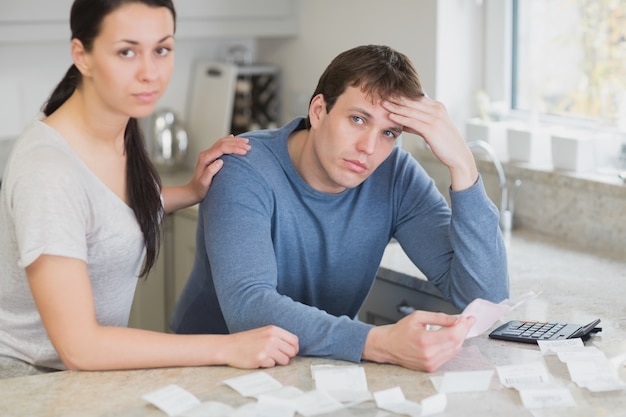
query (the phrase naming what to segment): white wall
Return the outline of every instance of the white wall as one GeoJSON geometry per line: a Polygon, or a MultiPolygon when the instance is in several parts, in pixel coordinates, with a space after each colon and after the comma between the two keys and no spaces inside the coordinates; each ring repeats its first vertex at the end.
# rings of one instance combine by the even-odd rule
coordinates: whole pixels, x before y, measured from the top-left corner
{"type": "Polygon", "coordinates": [[[475,0],[439,0],[436,21],[437,55],[435,71],[436,98],[444,103],[453,119],[462,131],[465,121],[476,113],[475,95],[477,91],[483,84],[483,5],[475,0]]]}
{"type": "MultiPolygon", "coordinates": [[[[2,60],[0,67],[0,141],[4,138],[13,138],[19,135],[24,127],[37,113],[53,88],[55,87],[71,64],[70,47],[68,42],[32,43],[0,44],[0,56],[2,60]]],[[[169,86],[158,106],[172,108],[184,121],[186,114],[186,110],[189,87],[189,77],[193,62],[198,59],[210,59],[223,60],[229,48],[233,45],[244,45],[255,53],[255,40],[249,38],[234,39],[181,40],[176,42],[176,66],[169,86]]]]}
{"type": "MultiPolygon", "coordinates": [[[[474,0],[303,0],[302,5],[302,25],[300,35],[294,38],[282,39],[219,39],[178,41],[176,47],[176,65],[172,81],[158,107],[170,107],[185,120],[191,65],[195,59],[223,59],[228,48],[234,44],[244,44],[260,62],[274,64],[283,70],[283,119],[287,120],[306,111],[308,101],[320,75],[332,58],[342,51],[366,43],[387,44],[401,51],[411,58],[421,77],[424,88],[431,97],[443,101],[460,128],[466,118],[475,113],[473,95],[482,82],[482,2],[474,0]]],[[[69,42],[0,44],[0,93],[0,139],[18,135],[28,120],[34,115],[70,64],[69,42]]]]}
{"type": "Polygon", "coordinates": [[[473,96],[481,81],[482,55],[482,6],[474,0],[316,0],[303,2],[302,25],[298,38],[262,40],[258,42],[258,56],[266,62],[276,65],[283,70],[283,119],[288,120],[305,112],[311,95],[323,70],[338,53],[361,44],[386,44],[406,54],[413,62],[421,78],[424,88],[431,97],[444,102],[459,127],[469,115],[473,115],[473,96]]]}

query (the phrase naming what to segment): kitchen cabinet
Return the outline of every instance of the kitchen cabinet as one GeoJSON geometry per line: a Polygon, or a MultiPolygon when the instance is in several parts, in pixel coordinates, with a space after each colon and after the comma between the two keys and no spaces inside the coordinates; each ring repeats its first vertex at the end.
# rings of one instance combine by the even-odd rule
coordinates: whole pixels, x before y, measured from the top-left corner
{"type": "Polygon", "coordinates": [[[168,312],[166,308],[166,286],[167,264],[166,260],[168,260],[166,242],[169,236],[171,236],[173,223],[171,216],[167,216],[164,221],[163,230],[163,238],[158,256],[155,264],[146,278],[139,278],[131,311],[129,322],[129,327],[139,328],[149,330],[164,332],[168,329],[167,323],[169,319],[168,312]]]}
{"type": "Polygon", "coordinates": [[[173,299],[171,299],[172,306],[171,307],[172,313],[174,304],[178,299],[186,283],[194,263],[196,242],[197,210],[196,206],[179,212],[174,216],[173,251],[174,256],[173,263],[173,299]]]}
{"type": "Polygon", "coordinates": [[[192,268],[195,254],[195,240],[197,217],[197,208],[191,207],[167,216],[164,222],[163,237],[160,251],[155,265],[146,279],[141,278],[138,283],[128,326],[132,327],[164,332],[169,332],[169,320],[174,309],[175,304],[183,289],[192,268]]]}
{"type": "MultiPolygon", "coordinates": [[[[297,34],[300,26],[301,0],[174,0],[177,11],[177,39],[184,39],[214,37],[261,37],[292,36],[297,34]]],[[[73,0],[22,0],[18,1],[3,1],[0,5],[0,43],[66,41],[70,40],[69,15],[73,0]]]]}

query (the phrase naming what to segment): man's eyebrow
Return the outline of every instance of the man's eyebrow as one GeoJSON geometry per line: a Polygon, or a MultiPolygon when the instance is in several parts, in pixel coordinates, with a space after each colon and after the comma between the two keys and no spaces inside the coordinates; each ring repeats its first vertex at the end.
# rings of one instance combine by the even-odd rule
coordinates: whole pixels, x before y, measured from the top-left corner
{"type": "Polygon", "coordinates": [[[400,134],[403,132],[403,129],[404,128],[395,126],[396,127],[393,127],[389,128],[389,130],[399,135],[400,134]]]}
{"type": "Polygon", "coordinates": [[[372,114],[362,108],[358,107],[352,107],[347,110],[353,111],[359,113],[368,118],[372,118],[373,117],[372,114]]]}

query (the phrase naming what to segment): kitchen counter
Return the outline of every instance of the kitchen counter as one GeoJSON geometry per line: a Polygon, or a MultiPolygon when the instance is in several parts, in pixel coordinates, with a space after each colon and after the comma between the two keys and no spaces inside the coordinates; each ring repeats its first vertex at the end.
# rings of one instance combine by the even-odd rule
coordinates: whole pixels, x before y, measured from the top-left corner
{"type": "MultiPolygon", "coordinates": [[[[542,293],[502,319],[560,320],[583,324],[601,317],[603,330],[587,344],[599,347],[610,359],[626,353],[626,305],[623,300],[626,293],[626,260],[580,250],[565,243],[552,240],[532,232],[517,230],[507,239],[512,297],[542,287],[542,293]]],[[[219,382],[251,371],[219,367],[175,368],[148,370],[97,372],[61,372],[37,376],[0,380],[0,416],[166,416],[161,412],[141,399],[142,395],[169,384],[179,384],[203,401],[220,401],[235,407],[250,401],[219,382]]],[[[577,404],[576,408],[546,408],[532,413],[523,407],[518,392],[503,387],[494,375],[489,392],[448,394],[448,406],[442,416],[471,416],[482,415],[515,417],[520,416],[624,416],[625,391],[594,393],[579,388],[571,382],[565,365],[553,358],[543,357],[536,346],[491,340],[484,334],[466,341],[461,355],[438,371],[471,370],[477,364],[463,361],[468,351],[479,351],[485,359],[485,366],[526,363],[544,360],[551,374],[571,392],[577,404]]],[[[411,371],[397,366],[363,363],[370,392],[400,386],[407,399],[418,402],[436,392],[427,373],[411,371]]],[[[314,388],[309,366],[324,363],[339,365],[348,363],[314,358],[295,358],[289,366],[272,368],[265,371],[284,385],[292,385],[306,391],[314,388]]],[[[379,411],[371,401],[332,415],[377,416],[379,411]]],[[[384,266],[401,270],[407,267],[399,254],[385,256],[384,266]]],[[[618,371],[622,380],[626,382],[626,368],[621,364],[618,371]]]]}

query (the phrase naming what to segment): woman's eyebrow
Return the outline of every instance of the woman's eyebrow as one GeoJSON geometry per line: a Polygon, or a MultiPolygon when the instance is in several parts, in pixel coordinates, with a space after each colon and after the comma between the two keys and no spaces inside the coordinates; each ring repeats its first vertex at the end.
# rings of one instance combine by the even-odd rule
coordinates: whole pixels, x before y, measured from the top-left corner
{"type": "MultiPolygon", "coordinates": [[[[136,45],[140,44],[140,42],[135,40],[127,39],[121,39],[117,42],[129,43],[128,44],[136,45]]],[[[169,39],[169,38],[173,38],[173,35],[167,35],[157,41],[156,43],[161,43],[169,39]]]]}

